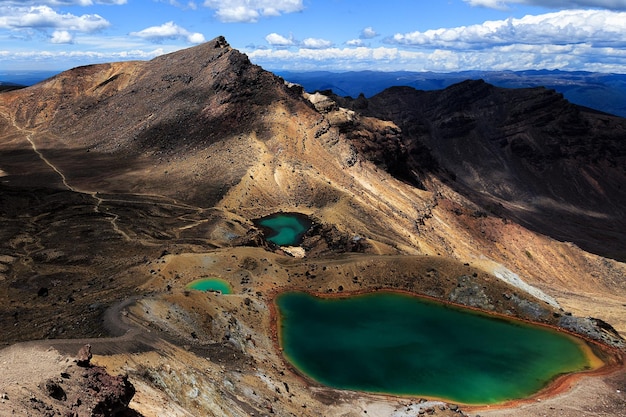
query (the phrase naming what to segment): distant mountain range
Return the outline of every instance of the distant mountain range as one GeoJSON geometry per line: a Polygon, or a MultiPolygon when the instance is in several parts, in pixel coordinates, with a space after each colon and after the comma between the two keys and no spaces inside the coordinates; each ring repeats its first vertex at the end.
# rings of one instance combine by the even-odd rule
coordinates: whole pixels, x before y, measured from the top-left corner
{"type": "Polygon", "coordinates": [[[619,116],[626,117],[626,74],[610,74],[586,72],[569,72],[554,70],[534,70],[530,71],[468,71],[449,73],[419,72],[387,72],[367,71],[335,73],[322,71],[314,72],[302,72],[274,71],[288,81],[302,85],[307,91],[332,90],[336,95],[356,97],[362,93],[368,98],[392,86],[409,86],[419,90],[427,91],[444,89],[449,86],[469,79],[474,80],[481,79],[495,86],[506,88],[544,87],[556,90],[573,103],[619,116]]]}
{"type": "MultiPolygon", "coordinates": [[[[336,95],[356,97],[362,93],[368,98],[392,86],[410,86],[418,90],[429,91],[443,89],[451,85],[467,80],[483,80],[495,86],[506,88],[544,87],[556,90],[573,103],[626,118],[626,74],[613,74],[586,72],[582,71],[572,72],[552,70],[506,71],[467,71],[447,73],[401,71],[397,72],[364,71],[338,72],[319,71],[307,72],[272,71],[288,81],[301,85],[309,92],[325,90],[332,90],[336,95]]],[[[35,84],[55,75],[59,71],[1,71],[0,76],[0,89],[17,86],[27,86],[35,84]]]]}
{"type": "Polygon", "coordinates": [[[0,89],[5,89],[6,86],[30,86],[49,78],[59,73],[59,71],[35,71],[19,70],[11,71],[5,70],[7,71],[0,71],[0,89]]]}

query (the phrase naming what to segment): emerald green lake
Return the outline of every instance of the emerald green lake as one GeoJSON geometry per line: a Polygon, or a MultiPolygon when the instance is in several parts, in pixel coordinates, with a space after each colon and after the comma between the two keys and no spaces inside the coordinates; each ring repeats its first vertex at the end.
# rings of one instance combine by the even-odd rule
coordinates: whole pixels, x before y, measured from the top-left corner
{"type": "Polygon", "coordinates": [[[339,298],[322,298],[299,292],[286,292],[277,297],[281,347],[287,360],[304,374],[324,385],[336,388],[389,394],[433,397],[466,404],[493,404],[531,396],[559,375],[589,369],[590,361],[582,346],[583,342],[548,328],[488,315],[404,294],[383,292],[339,298]]]}
{"type": "Polygon", "coordinates": [[[267,240],[281,246],[294,246],[300,243],[305,232],[311,227],[312,223],[310,219],[303,215],[298,213],[278,213],[254,221],[263,231],[267,240]]]}
{"type": "Polygon", "coordinates": [[[232,294],[232,289],[229,283],[223,279],[215,278],[204,278],[202,279],[194,280],[187,285],[186,288],[201,291],[219,291],[223,294],[232,294]]]}

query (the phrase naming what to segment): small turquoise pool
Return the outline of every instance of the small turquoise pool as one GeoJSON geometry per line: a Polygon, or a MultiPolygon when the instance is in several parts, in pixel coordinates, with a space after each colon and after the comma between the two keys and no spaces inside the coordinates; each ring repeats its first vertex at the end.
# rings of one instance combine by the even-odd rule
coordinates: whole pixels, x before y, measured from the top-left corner
{"type": "Polygon", "coordinates": [[[305,233],[310,229],[312,222],[309,218],[302,214],[298,213],[277,213],[254,221],[257,226],[261,228],[267,240],[280,246],[296,246],[300,244],[305,233]]]}
{"type": "Polygon", "coordinates": [[[224,294],[232,294],[232,288],[228,282],[222,279],[218,278],[203,278],[192,281],[185,287],[188,289],[207,292],[210,291],[218,291],[224,294]]]}

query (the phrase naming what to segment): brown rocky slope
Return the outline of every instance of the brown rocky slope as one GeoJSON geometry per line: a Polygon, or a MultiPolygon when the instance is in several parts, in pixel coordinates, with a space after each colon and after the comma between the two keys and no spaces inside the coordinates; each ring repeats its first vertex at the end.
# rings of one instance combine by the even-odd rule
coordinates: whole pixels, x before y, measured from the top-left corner
{"type": "MultiPolygon", "coordinates": [[[[401,289],[562,327],[617,346],[623,342],[610,326],[625,334],[626,265],[606,257],[614,242],[590,253],[574,244],[553,239],[554,233],[539,233],[516,213],[495,212],[491,203],[496,189],[515,189],[521,184],[483,168],[479,176],[485,188],[461,179],[479,154],[464,161],[434,151],[437,140],[413,142],[412,123],[373,113],[374,103],[349,110],[342,100],[309,94],[252,64],[221,37],[208,43],[144,62],[126,62],[76,68],[34,86],[0,94],[0,234],[1,341],[5,344],[37,339],[69,356],[85,341],[72,338],[114,336],[110,339],[90,339],[97,362],[113,372],[127,373],[137,391],[134,408],[143,415],[346,415],[413,415],[422,410],[414,399],[394,399],[326,389],[301,378],[287,367],[273,341],[271,295],[288,287],[320,292],[357,291],[380,288],[401,289]],[[316,224],[303,242],[304,258],[294,258],[263,240],[251,220],[279,211],[296,211],[310,216],[316,224]],[[236,292],[231,297],[185,291],[185,284],[198,277],[215,275],[228,280],[236,292]],[[493,193],[470,193],[472,188],[493,193]]],[[[616,392],[623,380],[592,379],[593,393],[619,411],[624,399],[616,392]]],[[[538,189],[547,188],[552,178],[533,171],[522,178],[538,189]]],[[[608,216],[623,207],[615,184],[615,198],[605,194],[608,216]]],[[[508,103],[507,92],[485,89],[483,100],[508,103]]],[[[567,207],[584,198],[584,187],[567,192],[567,207]]],[[[467,100],[454,88],[438,93],[451,102],[467,100]]],[[[618,166],[606,173],[617,184],[624,184],[618,166]]],[[[454,130],[452,120],[446,141],[455,141],[466,129],[454,130]]],[[[613,135],[622,119],[610,119],[605,134],[613,135]]],[[[458,414],[440,403],[435,411],[443,416],[458,414]]],[[[1,405],[15,408],[15,396],[19,387],[1,405]]],[[[473,115],[484,126],[492,114],[473,115]]],[[[549,99],[544,105],[548,120],[554,105],[549,99]]],[[[2,363],[11,364],[9,351],[3,350],[2,363]]],[[[497,193],[503,207],[514,204],[497,193]]],[[[595,413],[604,402],[588,406],[595,413]]],[[[590,206],[581,203],[579,211],[590,211],[590,206]]],[[[471,133],[475,146],[481,135],[471,133]]]]}
{"type": "Polygon", "coordinates": [[[509,218],[526,227],[559,240],[573,242],[585,250],[622,261],[626,260],[626,223],[626,191],[623,187],[626,177],[626,122],[621,118],[573,105],[556,92],[542,88],[517,89],[513,90],[498,88],[479,80],[460,83],[441,91],[427,92],[405,87],[391,88],[369,99],[340,99],[343,105],[349,106],[364,114],[392,121],[402,129],[402,141],[406,150],[405,158],[394,165],[394,169],[408,178],[422,181],[430,174],[449,179],[449,186],[494,214],[509,218]]]}

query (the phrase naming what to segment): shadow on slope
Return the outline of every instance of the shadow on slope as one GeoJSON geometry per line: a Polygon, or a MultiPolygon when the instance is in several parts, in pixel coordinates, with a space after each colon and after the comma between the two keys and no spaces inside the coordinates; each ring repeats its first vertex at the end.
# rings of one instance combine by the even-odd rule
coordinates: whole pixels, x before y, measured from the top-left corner
{"type": "Polygon", "coordinates": [[[556,92],[542,88],[508,90],[492,86],[482,81],[467,81],[440,91],[423,92],[407,87],[391,88],[369,99],[339,99],[340,103],[367,115],[393,121],[402,129],[402,140],[408,152],[407,167],[396,171],[411,172],[423,182],[431,175],[445,181],[455,189],[493,214],[513,219],[530,229],[562,241],[570,241],[587,251],[622,261],[626,258],[626,119],[585,109],[572,104],[556,92]],[[420,161],[426,148],[439,164],[425,167],[420,161]]]}

